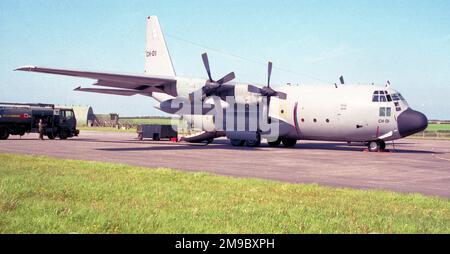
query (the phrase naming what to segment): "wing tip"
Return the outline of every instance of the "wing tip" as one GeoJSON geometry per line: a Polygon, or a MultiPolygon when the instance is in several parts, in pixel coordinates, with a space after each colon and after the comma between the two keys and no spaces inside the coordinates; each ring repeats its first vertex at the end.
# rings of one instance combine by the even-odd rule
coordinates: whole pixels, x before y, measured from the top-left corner
{"type": "Polygon", "coordinates": [[[33,69],[37,68],[36,66],[28,65],[24,66],[22,66],[14,70],[15,71],[31,71],[33,69]]]}

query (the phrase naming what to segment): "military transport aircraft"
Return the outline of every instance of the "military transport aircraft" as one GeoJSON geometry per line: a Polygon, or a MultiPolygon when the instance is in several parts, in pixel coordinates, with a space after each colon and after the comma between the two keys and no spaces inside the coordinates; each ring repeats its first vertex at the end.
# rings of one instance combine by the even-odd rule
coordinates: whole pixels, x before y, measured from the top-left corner
{"type": "Polygon", "coordinates": [[[270,85],[272,62],[268,63],[268,80],[266,86],[234,82],[235,74],[231,72],[218,80],[213,79],[207,54],[203,54],[202,59],[207,73],[208,79],[178,77],[175,72],[157,16],[150,16],[147,20],[147,42],[145,54],[145,73],[141,75],[133,75],[27,66],[21,67],[16,70],[81,77],[97,80],[94,85],[108,88],[76,88],[77,91],[100,93],[126,96],[141,95],[152,97],[160,103],[155,107],[167,113],[181,115],[189,124],[204,131],[186,138],[187,141],[196,142],[213,139],[225,135],[233,146],[259,146],[262,139],[267,139],[269,146],[276,147],[281,143],[286,147],[295,146],[297,140],[313,140],[355,142],[364,142],[372,152],[385,149],[385,142],[405,137],[421,131],[427,127],[428,121],[425,115],[411,109],[400,93],[390,87],[390,82],[384,86],[366,85],[347,85],[341,75],[340,83],[327,86],[285,86],[275,90],[270,85]]]}

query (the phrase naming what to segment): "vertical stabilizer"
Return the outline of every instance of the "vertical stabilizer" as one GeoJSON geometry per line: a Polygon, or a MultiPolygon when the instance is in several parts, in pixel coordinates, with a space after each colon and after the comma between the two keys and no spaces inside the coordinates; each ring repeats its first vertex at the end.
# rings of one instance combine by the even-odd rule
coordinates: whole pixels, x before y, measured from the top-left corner
{"type": "Polygon", "coordinates": [[[155,16],[151,16],[147,18],[146,44],[145,57],[145,74],[148,75],[174,76],[176,75],[173,66],[167,46],[157,17],[155,16]]]}

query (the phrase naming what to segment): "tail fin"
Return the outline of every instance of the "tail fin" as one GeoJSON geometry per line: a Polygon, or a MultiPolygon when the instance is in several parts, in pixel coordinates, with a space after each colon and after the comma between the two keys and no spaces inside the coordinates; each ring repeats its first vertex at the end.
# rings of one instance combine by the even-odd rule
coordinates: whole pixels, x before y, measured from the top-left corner
{"type": "Polygon", "coordinates": [[[147,20],[147,38],[145,56],[145,74],[148,75],[175,76],[176,76],[170,56],[157,16],[150,16],[147,20]]]}

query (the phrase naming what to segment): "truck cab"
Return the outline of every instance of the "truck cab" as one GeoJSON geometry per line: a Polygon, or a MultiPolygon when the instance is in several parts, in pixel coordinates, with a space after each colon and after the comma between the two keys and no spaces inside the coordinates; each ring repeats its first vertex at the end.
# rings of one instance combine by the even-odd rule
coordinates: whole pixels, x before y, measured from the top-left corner
{"type": "Polygon", "coordinates": [[[54,108],[54,116],[51,120],[47,125],[47,135],[49,139],[54,139],[57,135],[61,139],[66,139],[69,137],[77,136],[79,134],[79,130],[76,129],[77,121],[73,109],[69,108],[54,108]]]}

